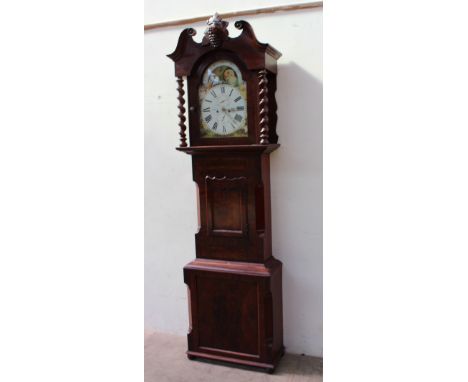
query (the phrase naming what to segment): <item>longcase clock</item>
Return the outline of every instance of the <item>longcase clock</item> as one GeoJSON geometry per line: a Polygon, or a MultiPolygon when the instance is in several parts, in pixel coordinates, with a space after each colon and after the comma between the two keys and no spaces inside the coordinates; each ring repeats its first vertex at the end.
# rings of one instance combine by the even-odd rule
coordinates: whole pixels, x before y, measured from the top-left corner
{"type": "Polygon", "coordinates": [[[199,228],[195,235],[196,259],[184,266],[184,280],[188,287],[190,323],[187,354],[190,359],[203,358],[253,366],[273,371],[284,353],[282,313],[282,263],[272,256],[270,185],[270,153],[279,147],[276,131],[276,103],[275,99],[277,62],[281,54],[271,46],[257,41],[251,26],[245,21],[238,21],[233,25],[242,32],[235,39],[228,36],[228,23],[215,14],[209,21],[201,44],[194,41],[195,30],[189,27],[181,32],[175,52],[167,56],[175,62],[175,73],[178,85],[180,144],[176,149],[192,156],[193,179],[197,186],[199,228]],[[187,88],[187,101],[184,89],[185,77],[187,88]],[[187,144],[186,120],[189,124],[187,144]]]}

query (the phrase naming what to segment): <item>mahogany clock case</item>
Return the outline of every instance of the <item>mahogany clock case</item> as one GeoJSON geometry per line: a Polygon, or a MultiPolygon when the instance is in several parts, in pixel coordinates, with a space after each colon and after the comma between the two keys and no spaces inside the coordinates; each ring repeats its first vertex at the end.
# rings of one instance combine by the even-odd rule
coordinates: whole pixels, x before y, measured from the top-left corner
{"type": "Polygon", "coordinates": [[[234,25],[243,32],[236,38],[228,38],[227,23],[216,15],[210,19],[202,43],[193,41],[194,30],[189,28],[182,31],[175,51],[168,56],[174,61],[179,93],[179,121],[181,142],[177,149],[192,156],[193,179],[197,186],[199,230],[195,235],[196,259],[184,266],[184,281],[188,287],[190,324],[187,357],[211,359],[258,367],[273,372],[284,352],[282,310],[282,263],[273,257],[271,243],[270,153],[279,147],[276,131],[276,60],[282,55],[269,45],[261,43],[257,40],[250,25],[244,21],[238,21],[234,25]],[[247,117],[248,135],[244,137],[224,137],[208,138],[200,136],[200,106],[198,89],[205,71],[212,63],[227,59],[238,67],[247,85],[247,117]],[[183,76],[187,77],[188,100],[189,146],[186,137],[183,76]]]}

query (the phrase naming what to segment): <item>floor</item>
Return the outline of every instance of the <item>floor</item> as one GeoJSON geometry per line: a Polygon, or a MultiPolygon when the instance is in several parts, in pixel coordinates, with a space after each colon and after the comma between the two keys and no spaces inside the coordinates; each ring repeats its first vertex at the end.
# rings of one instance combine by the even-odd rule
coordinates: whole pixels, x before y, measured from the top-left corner
{"type": "Polygon", "coordinates": [[[151,332],[146,332],[145,337],[145,382],[183,382],[187,381],[206,382],[214,381],[219,382],[253,382],[260,381],[295,382],[322,382],[322,359],[313,357],[289,354],[285,354],[273,375],[267,373],[237,366],[231,367],[224,364],[202,361],[189,361],[185,355],[186,347],[186,337],[151,332]]]}

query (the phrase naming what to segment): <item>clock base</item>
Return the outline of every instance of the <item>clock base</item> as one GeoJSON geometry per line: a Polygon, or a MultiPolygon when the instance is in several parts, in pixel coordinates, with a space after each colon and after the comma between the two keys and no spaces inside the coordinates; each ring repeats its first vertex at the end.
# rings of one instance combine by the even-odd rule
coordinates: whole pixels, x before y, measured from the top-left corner
{"type": "Polygon", "coordinates": [[[222,362],[255,368],[261,369],[270,374],[274,372],[281,358],[284,354],[284,346],[275,358],[272,363],[265,363],[239,359],[227,356],[222,356],[205,353],[201,352],[191,351],[187,351],[186,353],[189,360],[195,360],[199,358],[208,360],[213,361],[217,361],[222,362]]]}
{"type": "Polygon", "coordinates": [[[273,371],[284,353],[282,326],[282,263],[271,256],[265,263],[234,262],[208,259],[196,259],[184,267],[184,280],[188,287],[190,319],[190,330],[188,334],[188,358],[194,357],[226,362],[273,371]]]}

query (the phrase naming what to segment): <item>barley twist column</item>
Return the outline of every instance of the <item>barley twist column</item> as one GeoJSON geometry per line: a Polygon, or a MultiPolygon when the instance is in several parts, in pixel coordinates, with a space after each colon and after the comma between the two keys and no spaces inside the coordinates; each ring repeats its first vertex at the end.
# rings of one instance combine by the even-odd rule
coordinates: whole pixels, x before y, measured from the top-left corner
{"type": "Polygon", "coordinates": [[[269,144],[269,138],[268,115],[268,86],[267,71],[265,69],[258,71],[259,87],[259,115],[260,123],[259,121],[260,139],[260,144],[269,144]]]}
{"type": "Polygon", "coordinates": [[[179,118],[179,125],[180,129],[179,133],[180,137],[180,147],[187,147],[186,136],[186,132],[185,134],[186,128],[185,122],[186,120],[185,113],[186,109],[184,107],[185,102],[184,95],[185,94],[183,86],[183,78],[181,77],[177,77],[177,81],[178,85],[177,90],[179,95],[178,96],[179,106],[178,104],[179,112],[178,116],[179,118]]]}

